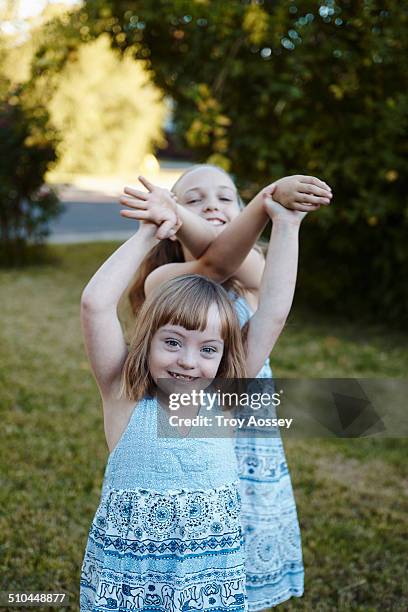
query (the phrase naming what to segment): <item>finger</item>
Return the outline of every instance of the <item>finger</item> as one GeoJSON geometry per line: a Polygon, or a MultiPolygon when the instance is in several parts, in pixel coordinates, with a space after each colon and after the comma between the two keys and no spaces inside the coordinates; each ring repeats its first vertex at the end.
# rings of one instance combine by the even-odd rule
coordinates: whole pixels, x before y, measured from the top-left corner
{"type": "Polygon", "coordinates": [[[267,186],[263,191],[264,198],[265,197],[270,197],[275,191],[276,187],[276,183],[272,183],[272,184],[267,186]]]}
{"type": "Polygon", "coordinates": [[[323,198],[309,194],[304,193],[300,192],[296,192],[296,201],[305,204],[313,204],[326,205],[330,204],[330,200],[326,197],[323,198]]]}
{"type": "Polygon", "coordinates": [[[181,226],[182,226],[182,221],[181,223],[178,219],[173,225],[174,233],[177,233],[181,226]]]}
{"type": "Polygon", "coordinates": [[[138,176],[138,180],[147,188],[149,192],[152,192],[154,190],[155,186],[151,183],[144,177],[142,176],[138,176]]]}
{"type": "Polygon", "coordinates": [[[292,209],[297,211],[306,212],[311,212],[319,209],[321,205],[317,204],[313,205],[314,204],[306,204],[299,202],[295,202],[295,207],[292,209]]]}
{"type": "Polygon", "coordinates": [[[156,237],[161,240],[168,238],[170,235],[174,235],[175,232],[173,231],[174,225],[173,221],[169,220],[167,220],[162,223],[156,233],[156,237]]]}
{"type": "Polygon", "coordinates": [[[330,198],[332,197],[332,193],[326,189],[320,188],[313,184],[306,184],[300,183],[300,185],[298,189],[298,192],[303,193],[307,193],[326,198],[330,198]]]}
{"type": "Polygon", "coordinates": [[[331,189],[329,185],[323,181],[315,177],[301,175],[299,179],[301,183],[313,184],[321,188],[331,191],[331,189]]]}
{"type": "Polygon", "coordinates": [[[143,220],[151,220],[149,212],[145,211],[133,210],[121,210],[120,213],[121,216],[134,219],[143,220]]]}
{"type": "Polygon", "coordinates": [[[329,185],[323,181],[322,181],[316,177],[304,175],[299,175],[299,181],[304,183],[313,184],[319,187],[330,190],[331,192],[331,189],[329,185]]]}
{"type": "Polygon", "coordinates": [[[122,195],[119,199],[119,203],[123,205],[125,205],[134,208],[147,210],[148,206],[145,200],[137,200],[133,198],[128,198],[122,195]]]}
{"type": "Polygon", "coordinates": [[[146,192],[141,191],[132,187],[126,186],[125,185],[124,192],[125,194],[131,195],[142,200],[147,200],[149,196],[150,195],[146,192]]]}
{"type": "Polygon", "coordinates": [[[264,202],[269,205],[273,205],[273,204],[282,206],[280,204],[280,203],[274,200],[269,195],[265,195],[264,198],[264,202]]]}
{"type": "Polygon", "coordinates": [[[322,189],[311,184],[305,185],[299,187],[296,194],[302,194],[313,195],[322,198],[321,204],[326,204],[326,205],[330,204],[332,198],[332,194],[326,190],[322,189]]]}

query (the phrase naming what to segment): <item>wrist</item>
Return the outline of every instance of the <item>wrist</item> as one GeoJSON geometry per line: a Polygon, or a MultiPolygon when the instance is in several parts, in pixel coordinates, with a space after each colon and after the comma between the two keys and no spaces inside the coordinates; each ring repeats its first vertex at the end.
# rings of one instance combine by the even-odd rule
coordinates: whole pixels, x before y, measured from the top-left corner
{"type": "Polygon", "coordinates": [[[185,211],[186,209],[181,205],[176,202],[175,201],[175,206],[174,211],[180,221],[183,222],[185,218],[185,211]]]}
{"type": "Polygon", "coordinates": [[[244,210],[250,207],[252,214],[257,210],[262,216],[269,217],[267,210],[265,206],[265,198],[267,194],[266,188],[264,188],[258,192],[245,208],[244,210]]]}
{"type": "Polygon", "coordinates": [[[298,230],[300,227],[302,219],[289,219],[285,217],[276,216],[272,216],[271,218],[273,226],[278,227],[285,227],[292,228],[298,230]]]}
{"type": "MultiPolygon", "coordinates": [[[[148,240],[152,240],[155,236],[158,228],[157,227],[154,223],[149,222],[145,222],[141,221],[139,225],[137,232],[138,236],[148,240]]],[[[155,240],[158,241],[158,239],[155,240]]]]}
{"type": "Polygon", "coordinates": [[[174,212],[178,214],[178,209],[180,206],[178,203],[176,196],[170,191],[169,194],[167,201],[169,208],[174,212]]]}

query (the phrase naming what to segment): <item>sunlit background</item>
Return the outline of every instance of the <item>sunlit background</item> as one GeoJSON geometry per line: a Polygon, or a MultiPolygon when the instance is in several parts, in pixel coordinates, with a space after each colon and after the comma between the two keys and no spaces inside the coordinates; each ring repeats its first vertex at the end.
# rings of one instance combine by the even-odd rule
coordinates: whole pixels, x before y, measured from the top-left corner
{"type": "MultiPolygon", "coordinates": [[[[56,4],[68,6],[81,4],[81,0],[64,0],[62,3],[61,0],[13,0],[14,17],[21,20],[40,15],[48,5],[56,4]]],[[[1,0],[1,5],[6,5],[8,0],[1,0]]]]}

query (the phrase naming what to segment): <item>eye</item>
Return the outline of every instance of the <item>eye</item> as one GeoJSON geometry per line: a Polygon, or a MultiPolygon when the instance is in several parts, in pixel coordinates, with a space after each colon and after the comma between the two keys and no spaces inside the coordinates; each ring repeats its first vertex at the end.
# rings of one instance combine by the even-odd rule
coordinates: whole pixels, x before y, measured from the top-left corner
{"type": "Polygon", "coordinates": [[[217,349],[213,347],[209,346],[207,346],[202,348],[202,351],[208,355],[209,355],[213,354],[217,352],[217,349]]]}
{"type": "Polygon", "coordinates": [[[190,200],[187,202],[185,203],[188,205],[194,204],[201,201],[200,199],[193,199],[195,200],[190,200]]]}
{"type": "Polygon", "coordinates": [[[181,346],[181,342],[173,338],[168,338],[163,342],[170,348],[177,348],[181,346]]]}
{"type": "Polygon", "coordinates": [[[224,197],[223,197],[218,198],[222,201],[232,202],[232,199],[224,197]]]}

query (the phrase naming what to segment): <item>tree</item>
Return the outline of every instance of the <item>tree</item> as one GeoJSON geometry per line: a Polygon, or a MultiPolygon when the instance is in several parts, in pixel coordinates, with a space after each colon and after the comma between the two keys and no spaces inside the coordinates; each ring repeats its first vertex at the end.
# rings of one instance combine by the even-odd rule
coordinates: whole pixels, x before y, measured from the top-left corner
{"type": "Polygon", "coordinates": [[[198,159],[208,159],[222,165],[234,173],[247,196],[261,185],[283,174],[312,173],[325,179],[334,189],[335,205],[310,219],[319,231],[311,229],[307,251],[314,266],[314,274],[308,279],[306,265],[300,280],[308,291],[308,301],[316,300],[340,309],[357,309],[396,319],[407,318],[408,288],[408,249],[405,238],[408,224],[407,190],[408,158],[405,134],[408,122],[408,73],[406,69],[408,38],[408,11],[395,0],[327,0],[318,4],[310,0],[209,2],[205,0],[142,0],[86,0],[83,10],[96,35],[101,31],[108,32],[115,48],[132,50],[135,57],[145,59],[156,84],[175,101],[175,122],[181,137],[196,153],[198,159]],[[324,260],[315,244],[325,244],[324,260]],[[315,261],[322,263],[316,272],[315,261]]]}
{"type": "Polygon", "coordinates": [[[141,62],[136,62],[128,55],[122,58],[110,49],[109,38],[105,35],[92,42],[80,45],[76,59],[67,63],[61,73],[48,105],[52,121],[61,134],[61,141],[57,149],[59,160],[55,170],[56,174],[65,173],[113,174],[137,173],[137,169],[146,153],[151,151],[153,144],[161,141],[161,128],[164,118],[164,104],[160,101],[158,90],[149,83],[141,62]]]}
{"type": "Polygon", "coordinates": [[[1,260],[3,264],[18,263],[24,260],[26,247],[29,243],[40,244],[48,232],[47,226],[50,219],[59,214],[62,208],[54,192],[43,186],[45,173],[55,159],[56,136],[49,123],[47,110],[37,102],[26,87],[13,88],[4,76],[0,75],[0,244],[1,260]]]}
{"type": "Polygon", "coordinates": [[[51,180],[64,178],[64,175],[76,173],[109,174],[135,172],[144,156],[163,140],[161,128],[164,120],[165,108],[160,92],[150,81],[142,61],[135,61],[128,52],[122,56],[110,48],[108,35],[103,35],[95,40],[84,16],[76,11],[69,12],[67,6],[62,3],[57,5],[50,5],[31,25],[28,35],[23,42],[14,41],[14,45],[9,44],[5,67],[8,77],[16,84],[30,80],[32,87],[43,100],[50,114],[51,121],[59,131],[60,141],[57,148],[57,160],[51,180]]]}
{"type": "Polygon", "coordinates": [[[405,67],[408,48],[408,11],[396,0],[326,0],[318,4],[310,0],[232,0],[224,3],[199,0],[86,0],[83,7],[72,14],[57,52],[43,47],[37,54],[37,71],[46,70],[48,66],[61,66],[75,50],[74,38],[91,39],[107,32],[114,48],[143,60],[157,86],[174,100],[176,129],[182,141],[195,151],[197,159],[216,162],[234,173],[245,198],[261,185],[284,174],[303,173],[319,175],[334,187],[335,205],[310,218],[300,282],[309,303],[317,302],[342,311],[362,311],[400,321],[406,319],[408,298],[407,193],[408,158],[405,134],[408,122],[408,72],[405,67]]]}

